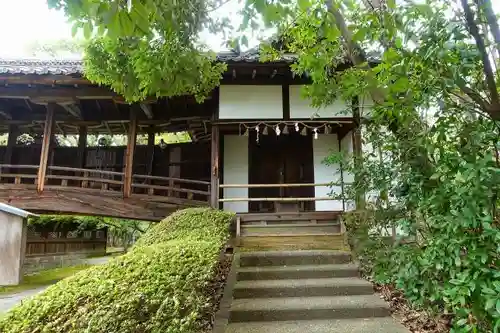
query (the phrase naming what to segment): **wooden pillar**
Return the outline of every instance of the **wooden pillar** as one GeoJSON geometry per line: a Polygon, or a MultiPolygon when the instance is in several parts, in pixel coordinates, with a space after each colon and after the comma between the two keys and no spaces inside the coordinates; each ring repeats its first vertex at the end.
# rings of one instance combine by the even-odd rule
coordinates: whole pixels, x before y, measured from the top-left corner
{"type": "Polygon", "coordinates": [[[78,155],[77,168],[85,168],[86,164],[86,156],[87,136],[87,127],[85,126],[80,126],[79,128],[78,149],[78,155]]]}
{"type": "Polygon", "coordinates": [[[137,110],[135,105],[133,105],[130,110],[130,120],[128,132],[126,153],[125,156],[124,181],[123,194],[125,198],[131,197],[132,191],[132,183],[133,163],[137,134],[137,110]]]}
{"type": "MultiPolygon", "coordinates": [[[[180,146],[174,146],[176,147],[169,146],[169,177],[176,178],[181,178],[181,167],[180,165],[182,152],[180,146]]],[[[180,192],[168,190],[168,197],[178,197],[180,192]]],[[[174,180],[169,180],[169,187],[173,188],[180,187],[180,184],[176,184],[174,180]]]]}
{"type": "MultiPolygon", "coordinates": [[[[352,133],[353,152],[355,169],[356,169],[354,182],[357,184],[361,184],[362,180],[359,175],[359,170],[361,170],[363,166],[362,157],[362,147],[361,124],[361,120],[359,106],[359,99],[355,99],[353,107],[353,116],[355,124],[355,127],[352,133]]],[[[356,205],[356,209],[365,209],[365,193],[359,189],[356,193],[355,203],[356,205]]]]}
{"type": "Polygon", "coordinates": [[[18,126],[10,124],[12,125],[9,125],[9,129],[7,145],[3,160],[3,164],[11,164],[12,162],[12,157],[14,146],[15,148],[17,138],[19,134],[18,126]]]}
{"type": "MultiPolygon", "coordinates": [[[[155,155],[154,153],[155,145],[154,140],[155,142],[155,135],[154,126],[150,126],[148,130],[147,154],[147,159],[148,163],[146,173],[148,175],[153,175],[153,172],[155,163],[154,159],[155,155]]],[[[149,185],[150,181],[148,178],[147,182],[149,185]]]]}
{"type": "Polygon", "coordinates": [[[38,192],[43,192],[44,187],[45,183],[45,178],[47,171],[47,167],[50,151],[50,145],[52,141],[53,130],[54,126],[54,119],[55,103],[49,102],[47,105],[47,111],[44,129],[41,151],[40,161],[38,173],[38,177],[37,188],[38,192]]]}
{"type": "Polygon", "coordinates": [[[211,143],[211,171],[212,169],[211,177],[211,188],[210,201],[211,207],[216,208],[220,207],[218,202],[219,198],[219,148],[220,136],[219,128],[216,124],[212,124],[211,143]]]}

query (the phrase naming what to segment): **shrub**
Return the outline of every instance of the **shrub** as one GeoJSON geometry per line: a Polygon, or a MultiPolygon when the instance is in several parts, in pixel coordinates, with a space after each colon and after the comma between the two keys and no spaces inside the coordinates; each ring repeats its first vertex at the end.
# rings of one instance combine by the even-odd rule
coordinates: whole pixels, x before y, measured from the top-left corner
{"type": "Polygon", "coordinates": [[[44,292],[10,311],[0,322],[0,331],[6,333],[51,332],[84,332],[88,333],[115,332],[160,332],[171,333],[195,332],[200,330],[200,317],[211,305],[206,287],[213,277],[221,249],[227,237],[229,223],[233,215],[208,209],[187,209],[172,215],[147,232],[140,246],[135,246],[129,253],[113,259],[105,265],[97,266],[81,272],[50,287],[44,292]],[[205,221],[209,232],[196,237],[202,228],[205,221]],[[195,226],[189,231],[188,224],[190,218],[195,226]],[[172,239],[173,235],[178,235],[179,239],[172,239]]]}
{"type": "Polygon", "coordinates": [[[227,221],[233,218],[232,213],[215,210],[208,208],[190,208],[192,209],[181,210],[174,213],[165,219],[155,227],[153,231],[146,234],[139,239],[135,246],[145,246],[176,239],[187,237],[194,240],[216,239],[220,241],[225,241],[228,236],[227,229],[221,227],[221,225],[227,225],[227,221]]]}

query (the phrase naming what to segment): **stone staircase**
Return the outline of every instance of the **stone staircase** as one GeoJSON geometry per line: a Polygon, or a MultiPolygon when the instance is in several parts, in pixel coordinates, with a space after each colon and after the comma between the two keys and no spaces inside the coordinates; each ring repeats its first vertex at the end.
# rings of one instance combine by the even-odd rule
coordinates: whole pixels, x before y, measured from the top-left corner
{"type": "Polygon", "coordinates": [[[372,284],[358,277],[358,269],[351,261],[350,254],[336,251],[314,251],[275,251],[244,253],[236,253],[236,282],[232,291],[233,297],[229,310],[225,333],[324,333],[328,332],[351,333],[404,333],[409,332],[403,326],[395,322],[390,313],[388,306],[384,301],[374,294],[372,284]]]}

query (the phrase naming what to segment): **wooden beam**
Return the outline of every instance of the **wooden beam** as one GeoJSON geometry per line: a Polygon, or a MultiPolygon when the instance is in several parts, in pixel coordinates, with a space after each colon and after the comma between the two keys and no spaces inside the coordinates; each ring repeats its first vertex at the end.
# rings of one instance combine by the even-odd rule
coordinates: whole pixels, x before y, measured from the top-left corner
{"type": "Polygon", "coordinates": [[[290,94],[289,85],[282,85],[282,98],[283,116],[283,120],[289,120],[291,119],[290,114],[290,94]]]}
{"type": "Polygon", "coordinates": [[[78,149],[78,158],[77,167],[80,168],[85,168],[86,164],[86,155],[87,135],[88,135],[86,126],[80,126],[79,128],[78,149]]]}
{"type": "Polygon", "coordinates": [[[218,125],[212,125],[211,148],[211,170],[212,168],[211,177],[211,187],[210,202],[212,207],[217,209],[219,206],[219,149],[220,133],[218,125]]]}
{"type": "Polygon", "coordinates": [[[109,89],[102,87],[68,88],[70,87],[31,87],[33,88],[23,87],[7,86],[9,87],[0,87],[0,97],[4,98],[35,99],[38,101],[55,101],[59,99],[64,100],[73,99],[111,99],[119,95],[109,89]]]}
{"type": "Polygon", "coordinates": [[[43,192],[45,183],[45,178],[47,170],[47,166],[50,152],[50,146],[52,139],[53,134],[54,122],[55,104],[50,102],[47,106],[47,111],[42,144],[38,174],[37,190],[39,193],[43,192]]]}
{"type": "Polygon", "coordinates": [[[76,118],[81,119],[82,119],[82,114],[80,108],[75,104],[71,104],[61,103],[60,105],[70,114],[76,118]]]}
{"type": "Polygon", "coordinates": [[[31,112],[33,112],[33,109],[28,99],[26,99],[24,100],[26,105],[31,112]]]}
{"type": "Polygon", "coordinates": [[[124,183],[123,194],[125,198],[129,198],[132,193],[132,184],[133,164],[137,135],[137,111],[134,106],[130,108],[130,120],[125,158],[124,183]]]}
{"type": "Polygon", "coordinates": [[[60,123],[55,122],[55,125],[58,131],[65,137],[67,136],[65,131],[64,130],[61,126],[60,123]]]}
{"type": "Polygon", "coordinates": [[[151,105],[146,104],[144,103],[140,103],[140,106],[143,111],[147,117],[149,119],[153,119],[154,115],[152,111],[151,105]]]}
{"type": "Polygon", "coordinates": [[[113,132],[110,127],[108,122],[106,121],[103,122],[105,127],[106,127],[106,129],[109,133],[111,136],[113,133],[113,132]]]}

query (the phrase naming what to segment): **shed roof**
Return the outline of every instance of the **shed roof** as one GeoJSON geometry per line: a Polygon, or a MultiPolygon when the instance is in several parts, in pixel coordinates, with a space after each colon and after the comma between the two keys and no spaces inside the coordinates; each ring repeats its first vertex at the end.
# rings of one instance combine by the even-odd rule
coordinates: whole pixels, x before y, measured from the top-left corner
{"type": "Polygon", "coordinates": [[[10,214],[19,216],[25,218],[31,215],[33,216],[37,215],[29,212],[4,203],[0,203],[0,211],[2,211],[10,214]]]}

